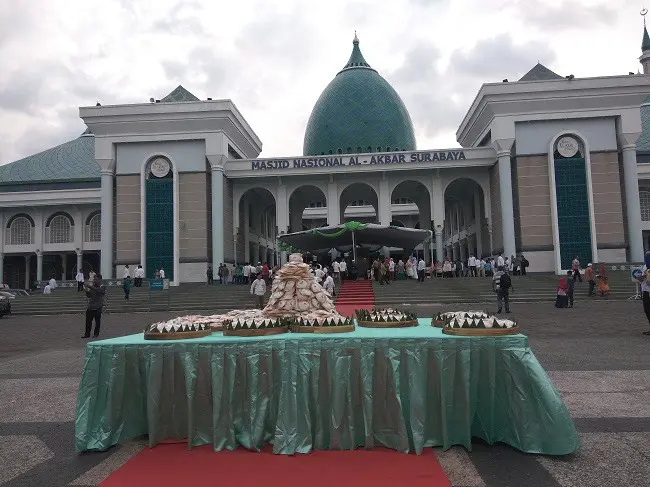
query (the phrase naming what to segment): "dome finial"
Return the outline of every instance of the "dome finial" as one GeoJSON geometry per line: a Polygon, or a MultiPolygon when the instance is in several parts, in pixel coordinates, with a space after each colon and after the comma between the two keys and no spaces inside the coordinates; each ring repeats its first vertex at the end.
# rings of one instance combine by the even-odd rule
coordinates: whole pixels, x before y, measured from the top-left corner
{"type": "Polygon", "coordinates": [[[644,27],[642,43],[642,52],[646,52],[646,51],[650,50],[650,37],[647,30],[646,23],[646,16],[648,12],[648,9],[644,8],[643,8],[640,13],[641,16],[643,16],[644,27]]]}
{"type": "Polygon", "coordinates": [[[357,45],[359,44],[359,40],[357,36],[357,31],[355,30],[353,42],[353,44],[357,44],[357,45]]]}

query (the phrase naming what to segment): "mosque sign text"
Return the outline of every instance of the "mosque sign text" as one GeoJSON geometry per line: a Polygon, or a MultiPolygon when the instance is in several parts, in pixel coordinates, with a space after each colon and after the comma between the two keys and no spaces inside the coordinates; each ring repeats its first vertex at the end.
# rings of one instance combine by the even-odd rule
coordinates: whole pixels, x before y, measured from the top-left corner
{"type": "Polygon", "coordinates": [[[412,152],[402,152],[383,154],[341,155],[318,156],[287,159],[263,159],[251,161],[251,170],[301,169],[335,167],[354,167],[364,165],[427,163],[431,162],[467,160],[463,150],[452,150],[450,151],[412,152]]]}

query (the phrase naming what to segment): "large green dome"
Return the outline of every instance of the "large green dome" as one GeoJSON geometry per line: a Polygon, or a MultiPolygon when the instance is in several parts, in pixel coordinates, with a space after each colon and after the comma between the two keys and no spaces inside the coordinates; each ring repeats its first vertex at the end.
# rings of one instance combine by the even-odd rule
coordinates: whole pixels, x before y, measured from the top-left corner
{"type": "Polygon", "coordinates": [[[373,69],[369,65],[363,57],[359,48],[359,42],[355,34],[352,53],[348,62],[323,91],[312,111],[306,129],[303,150],[304,155],[368,152],[380,152],[417,149],[411,118],[403,102],[392,86],[373,69]]]}

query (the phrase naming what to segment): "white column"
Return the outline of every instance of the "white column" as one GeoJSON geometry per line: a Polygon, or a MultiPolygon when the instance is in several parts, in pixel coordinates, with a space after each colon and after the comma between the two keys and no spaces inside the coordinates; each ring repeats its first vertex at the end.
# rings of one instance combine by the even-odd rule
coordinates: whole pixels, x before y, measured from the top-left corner
{"type": "Polygon", "coordinates": [[[76,253],[77,258],[77,262],[76,266],[77,268],[77,272],[79,272],[81,270],[83,273],[83,253],[81,250],[77,250],[76,253]]]}
{"type": "Polygon", "coordinates": [[[638,170],[636,156],[636,144],[626,144],[622,149],[624,179],[626,212],[627,220],[627,231],[629,242],[629,255],[628,257],[630,262],[643,262],[644,258],[644,249],[641,225],[642,225],[639,195],[638,178],[638,170]]]}
{"type": "Polygon", "coordinates": [[[509,257],[516,254],[515,241],[514,218],[513,205],[511,171],[510,150],[506,151],[501,151],[497,153],[499,174],[499,187],[503,236],[503,255],[509,257]]]}
{"type": "Polygon", "coordinates": [[[336,182],[332,180],[328,183],[327,192],[327,224],[331,226],[341,224],[340,216],[341,217],[340,213],[338,193],[338,186],[336,182]]]}
{"type": "Polygon", "coordinates": [[[443,250],[443,227],[440,225],[436,225],[435,231],[435,235],[436,243],[435,241],[436,249],[436,260],[443,263],[445,256],[443,250]]]}
{"type": "Polygon", "coordinates": [[[224,201],[224,197],[223,186],[224,182],[223,165],[224,160],[221,157],[214,161],[211,157],[211,167],[212,217],[211,223],[212,225],[212,262],[213,268],[224,262],[224,217],[223,213],[224,201]]]}
{"type": "Polygon", "coordinates": [[[483,253],[482,244],[483,237],[482,234],[482,230],[483,218],[481,210],[481,193],[477,188],[474,193],[474,209],[475,217],[476,239],[476,251],[477,255],[474,257],[481,258],[483,253]]]}
{"type": "Polygon", "coordinates": [[[102,234],[101,243],[101,262],[100,271],[104,279],[113,279],[113,196],[114,174],[114,161],[98,160],[101,170],[101,230],[102,234]]]}
{"type": "Polygon", "coordinates": [[[386,226],[390,225],[391,221],[391,202],[389,185],[389,181],[385,178],[380,180],[379,184],[378,207],[378,219],[380,224],[386,226]]]}
{"type": "MultiPolygon", "coordinates": [[[[279,235],[287,233],[288,229],[288,201],[286,184],[279,184],[277,188],[276,213],[276,222],[279,235]]],[[[282,251],[280,255],[280,264],[283,265],[288,262],[287,252],[282,251]]],[[[329,211],[329,202],[328,204],[328,213],[329,211]]]]}
{"type": "Polygon", "coordinates": [[[43,256],[42,252],[38,251],[37,253],[36,251],[37,261],[37,271],[36,280],[40,283],[43,279],[43,256]]]}

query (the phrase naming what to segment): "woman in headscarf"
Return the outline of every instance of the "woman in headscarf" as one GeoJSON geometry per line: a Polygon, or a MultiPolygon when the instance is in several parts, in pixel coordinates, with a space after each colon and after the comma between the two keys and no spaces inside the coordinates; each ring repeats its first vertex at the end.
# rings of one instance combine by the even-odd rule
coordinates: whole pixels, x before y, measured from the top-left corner
{"type": "Polygon", "coordinates": [[[609,296],[608,276],[606,267],[604,264],[600,264],[599,271],[599,275],[597,276],[598,282],[597,290],[601,297],[609,296]]]}
{"type": "Polygon", "coordinates": [[[568,286],[565,278],[560,278],[559,280],[558,287],[556,293],[557,293],[555,307],[559,308],[563,308],[567,307],[568,301],[568,286]]]}

